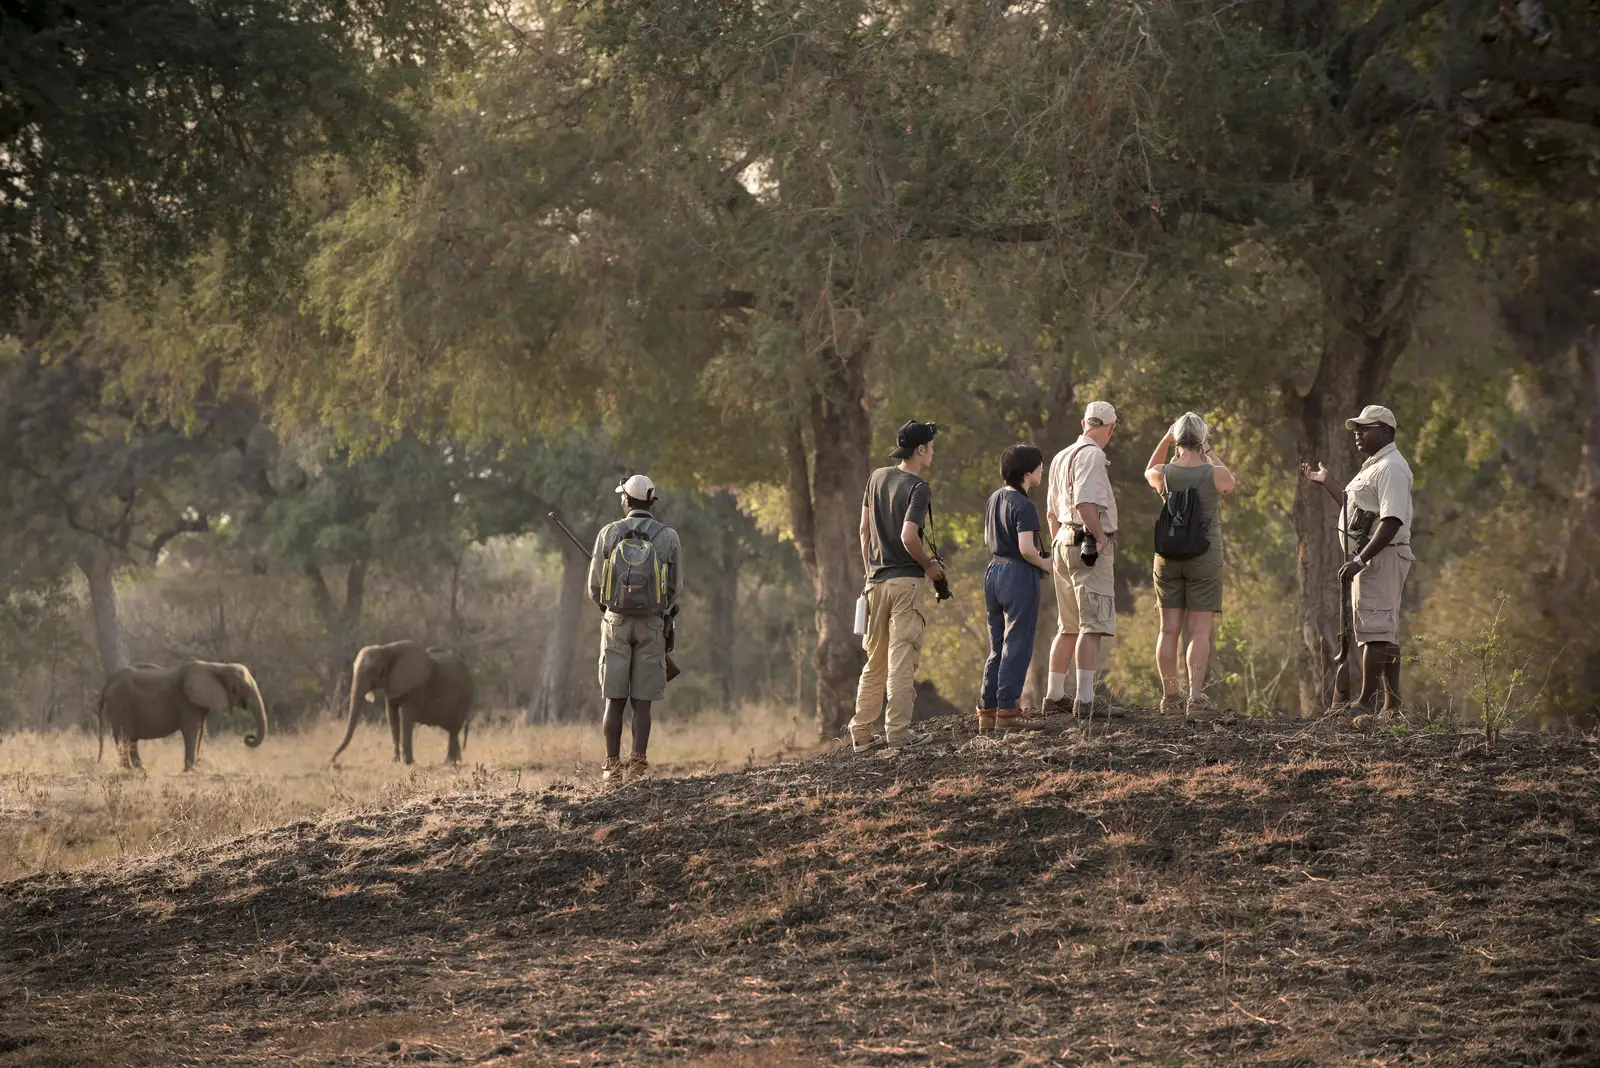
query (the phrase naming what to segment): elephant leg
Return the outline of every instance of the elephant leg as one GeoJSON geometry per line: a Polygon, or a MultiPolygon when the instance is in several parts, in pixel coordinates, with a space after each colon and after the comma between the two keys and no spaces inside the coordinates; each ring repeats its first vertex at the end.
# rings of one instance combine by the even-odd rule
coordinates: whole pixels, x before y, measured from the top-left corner
{"type": "Polygon", "coordinates": [[[199,732],[191,728],[185,728],[182,733],[184,743],[185,755],[184,772],[194,771],[199,745],[199,732]]]}
{"type": "Polygon", "coordinates": [[[459,730],[449,730],[449,736],[447,756],[447,761],[453,763],[459,763],[461,759],[461,755],[460,734],[459,730]]]}
{"type": "MultiPolygon", "coordinates": [[[[401,746],[401,716],[399,707],[394,701],[386,698],[386,713],[392,736],[394,747],[393,762],[400,762],[402,757],[401,746]]],[[[409,733],[408,736],[407,750],[409,751],[409,733]]],[[[409,756],[405,762],[409,763],[409,756]]]]}
{"type": "Polygon", "coordinates": [[[121,768],[130,769],[134,766],[130,754],[131,741],[119,735],[114,738],[121,768]]]}
{"type": "Polygon", "coordinates": [[[142,764],[137,747],[137,739],[129,738],[127,745],[128,766],[134,769],[142,770],[142,764]]]}
{"type": "Polygon", "coordinates": [[[414,763],[413,750],[413,738],[417,720],[416,714],[407,708],[403,708],[400,714],[401,746],[404,764],[409,765],[414,763]]]}

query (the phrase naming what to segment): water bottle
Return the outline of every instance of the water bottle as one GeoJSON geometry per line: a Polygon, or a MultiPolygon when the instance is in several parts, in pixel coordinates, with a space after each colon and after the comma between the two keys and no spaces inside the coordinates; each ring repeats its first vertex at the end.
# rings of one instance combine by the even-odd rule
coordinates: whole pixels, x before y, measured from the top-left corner
{"type": "Polygon", "coordinates": [[[859,596],[855,606],[855,611],[853,627],[853,633],[857,635],[865,635],[866,631],[868,610],[866,595],[859,596]]]}

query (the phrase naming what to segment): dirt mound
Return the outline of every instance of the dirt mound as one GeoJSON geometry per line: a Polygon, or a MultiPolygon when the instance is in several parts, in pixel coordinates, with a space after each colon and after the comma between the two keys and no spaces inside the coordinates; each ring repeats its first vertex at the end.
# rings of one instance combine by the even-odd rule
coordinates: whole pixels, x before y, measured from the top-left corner
{"type": "Polygon", "coordinates": [[[698,1065],[1178,1063],[1339,1064],[1591,1064],[1600,1035],[1600,764],[1594,744],[1519,734],[1489,754],[1455,737],[1368,737],[1274,722],[1194,728],[1141,716],[1092,741],[1059,729],[996,741],[972,739],[968,723],[941,721],[935,745],[896,756],[835,754],[745,772],[634,784],[602,792],[575,785],[532,794],[450,796],[289,826],[107,873],[36,877],[0,886],[0,985],[14,993],[0,1004],[0,1065],[255,1063],[278,1058],[330,1064],[416,1063],[591,1064],[669,1060],[698,1065]]]}

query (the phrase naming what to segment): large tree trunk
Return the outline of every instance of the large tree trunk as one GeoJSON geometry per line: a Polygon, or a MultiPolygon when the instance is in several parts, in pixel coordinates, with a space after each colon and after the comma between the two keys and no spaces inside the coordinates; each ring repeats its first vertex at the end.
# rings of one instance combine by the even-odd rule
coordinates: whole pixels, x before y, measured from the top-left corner
{"type": "MultiPolygon", "coordinates": [[[[1288,416],[1295,429],[1299,461],[1328,466],[1329,484],[1341,489],[1359,467],[1360,458],[1345,421],[1368,404],[1383,403],[1382,391],[1410,332],[1414,304],[1412,278],[1354,277],[1334,268],[1323,274],[1324,333],[1319,365],[1311,387],[1304,395],[1287,393],[1288,416]]],[[[1338,649],[1341,552],[1336,532],[1340,511],[1323,489],[1302,478],[1296,468],[1297,490],[1293,511],[1298,550],[1297,601],[1302,637],[1298,701],[1302,717],[1325,712],[1324,683],[1338,649]]]]}
{"type": "Polygon", "coordinates": [[[576,645],[585,635],[597,640],[598,634],[585,627],[585,608],[589,604],[587,587],[588,559],[574,545],[565,544],[561,546],[562,566],[558,597],[546,642],[538,686],[525,715],[526,723],[548,723],[560,720],[568,697],[568,676],[576,645]]]}
{"type": "MultiPolygon", "coordinates": [[[[1557,628],[1570,626],[1572,621],[1587,616],[1587,606],[1593,603],[1597,585],[1597,565],[1600,561],[1600,328],[1591,328],[1576,341],[1576,355],[1582,378],[1585,407],[1585,434],[1575,490],[1563,526],[1561,550],[1551,586],[1543,600],[1545,617],[1557,628]]],[[[1580,673],[1585,693],[1600,693],[1600,656],[1591,654],[1581,662],[1580,673]]],[[[1550,718],[1554,723],[1541,720],[1541,726],[1559,725],[1560,713],[1550,718]]]]}
{"type": "Polygon", "coordinates": [[[364,613],[366,582],[369,565],[367,559],[361,558],[352,563],[347,571],[345,603],[342,612],[342,621],[349,626],[355,626],[361,623],[364,613]]]}
{"type": "MultiPolygon", "coordinates": [[[[1045,477],[1030,496],[1037,509],[1041,525],[1040,542],[1049,538],[1049,526],[1046,514],[1050,465],[1057,452],[1075,440],[1081,430],[1081,417],[1076,405],[1073,363],[1065,358],[1060,362],[1035,443],[1045,454],[1045,477]]],[[[1053,578],[1045,577],[1039,604],[1039,613],[1032,658],[1022,696],[1023,704],[1030,707],[1041,707],[1047,690],[1050,647],[1059,626],[1059,608],[1054,592],[1053,578]]]]}
{"type": "Polygon", "coordinates": [[[78,563],[87,580],[98,651],[104,672],[108,675],[112,672],[128,665],[129,658],[118,614],[118,601],[114,582],[117,560],[116,555],[109,547],[101,545],[80,554],[78,563]]]}
{"type": "Polygon", "coordinates": [[[860,641],[852,632],[854,605],[863,585],[859,536],[860,501],[869,471],[870,426],[865,406],[864,343],[847,353],[831,351],[824,387],[811,397],[809,416],[811,448],[809,459],[799,422],[792,424],[786,445],[791,516],[799,555],[813,587],[817,640],[813,661],[816,673],[816,709],[819,737],[824,740],[838,736],[853,715],[856,688],[863,659],[860,641]]]}
{"type": "Polygon", "coordinates": [[[726,709],[733,709],[735,697],[735,662],[734,653],[738,591],[738,540],[730,533],[725,532],[721,539],[721,553],[709,586],[710,634],[711,641],[710,658],[713,677],[717,683],[721,704],[726,709]]]}

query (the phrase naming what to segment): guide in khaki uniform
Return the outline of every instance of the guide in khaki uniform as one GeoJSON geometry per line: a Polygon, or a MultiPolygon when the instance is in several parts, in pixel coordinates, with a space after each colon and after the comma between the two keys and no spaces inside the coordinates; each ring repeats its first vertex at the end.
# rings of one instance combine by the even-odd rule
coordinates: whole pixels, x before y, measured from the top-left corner
{"type": "Polygon", "coordinates": [[[1352,557],[1340,570],[1341,581],[1351,581],[1355,638],[1362,651],[1362,687],[1355,704],[1368,713],[1377,709],[1381,689],[1383,693],[1382,710],[1391,712],[1400,708],[1400,649],[1398,643],[1398,622],[1404,585],[1414,558],[1410,545],[1413,517],[1411,469],[1396,447],[1396,419],[1389,408],[1368,404],[1358,416],[1346,421],[1346,427],[1353,431],[1356,446],[1366,460],[1342,492],[1329,483],[1325,465],[1301,465],[1307,479],[1322,486],[1340,507],[1339,528],[1344,550],[1352,557]]]}
{"type": "Polygon", "coordinates": [[[604,527],[596,538],[588,579],[591,599],[604,610],[598,677],[606,703],[603,725],[607,754],[602,770],[603,777],[643,775],[648,766],[646,754],[651,726],[651,705],[666,695],[669,615],[682,587],[681,544],[676,531],[652,517],[656,496],[654,484],[645,475],[633,475],[617,487],[626,517],[604,527]],[[632,756],[625,761],[619,756],[624,712],[630,701],[633,709],[632,756]]]}

